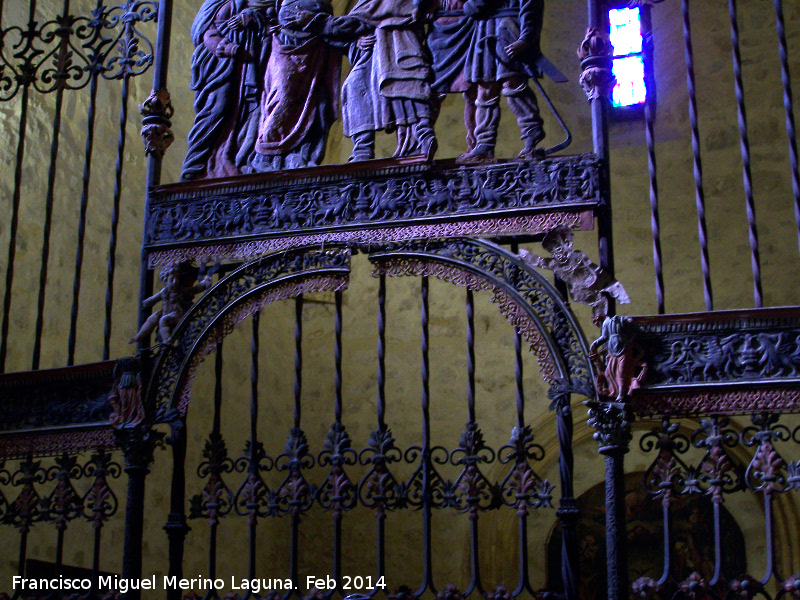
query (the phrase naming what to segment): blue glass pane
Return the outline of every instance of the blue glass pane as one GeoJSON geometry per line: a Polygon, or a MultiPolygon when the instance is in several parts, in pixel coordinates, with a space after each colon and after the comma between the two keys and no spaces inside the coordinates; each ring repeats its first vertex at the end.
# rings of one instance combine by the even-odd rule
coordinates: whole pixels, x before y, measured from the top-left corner
{"type": "Polygon", "coordinates": [[[613,65],[613,72],[617,80],[612,95],[612,102],[613,106],[629,106],[645,102],[646,90],[644,80],[644,65],[641,56],[632,56],[630,57],[615,59],[613,65]]]}
{"type": "Polygon", "coordinates": [[[625,8],[623,9],[609,9],[610,30],[611,42],[614,47],[614,52],[615,56],[623,56],[642,52],[642,37],[641,32],[639,8],[625,8]]]}

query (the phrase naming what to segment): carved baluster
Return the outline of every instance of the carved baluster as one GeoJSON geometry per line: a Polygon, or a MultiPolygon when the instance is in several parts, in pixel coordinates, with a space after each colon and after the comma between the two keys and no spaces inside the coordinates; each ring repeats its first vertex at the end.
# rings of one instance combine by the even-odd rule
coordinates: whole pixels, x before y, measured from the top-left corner
{"type": "Polygon", "coordinates": [[[533,442],[534,436],[530,426],[517,424],[512,430],[510,442],[500,448],[499,457],[501,465],[513,462],[513,466],[500,484],[500,491],[503,504],[515,508],[519,523],[519,577],[517,586],[513,593],[514,598],[527,590],[532,593],[529,577],[527,533],[527,518],[531,509],[543,507],[552,507],[552,493],[555,487],[546,480],[542,480],[532,468],[529,461],[541,461],[545,454],[543,447],[533,442]]]}
{"type": "Polygon", "coordinates": [[[46,507],[46,520],[52,521],[57,531],[55,564],[57,569],[63,565],[63,550],[65,533],[69,522],[79,517],[83,510],[82,499],[73,486],[72,481],[81,477],[82,469],[77,463],[77,457],[64,453],[55,460],[56,464],[47,470],[47,480],[56,480],[56,485],[47,499],[43,501],[43,507],[46,507]]]}
{"type": "Polygon", "coordinates": [[[744,486],[742,466],[731,457],[726,449],[736,446],[739,440],[735,432],[727,427],[730,419],[713,417],[701,420],[701,428],[692,434],[692,443],[695,447],[707,449],[699,465],[687,472],[687,492],[704,490],[711,498],[713,512],[715,557],[714,574],[707,584],[712,587],[718,583],[721,576],[722,554],[720,514],[720,507],[724,500],[724,494],[740,490],[744,486]]]}
{"type": "Polygon", "coordinates": [[[599,452],[605,456],[606,522],[606,544],[608,599],[613,600],[628,600],[627,542],[626,519],[625,515],[624,456],[629,450],[629,445],[632,438],[631,428],[634,417],[632,409],[627,402],[604,402],[590,401],[586,403],[589,408],[589,419],[588,424],[596,429],[593,436],[600,446],[599,452]]]}
{"type": "Polygon", "coordinates": [[[93,591],[97,592],[99,585],[101,532],[106,521],[118,511],[118,500],[108,482],[109,478],[117,479],[121,474],[121,466],[112,460],[112,456],[101,450],[94,454],[84,467],[85,476],[94,478],[91,486],[83,497],[82,502],[84,517],[91,523],[94,530],[92,570],[92,583],[93,591]]]}
{"type": "Polygon", "coordinates": [[[774,494],[785,492],[788,488],[785,472],[787,463],[774,447],[775,441],[788,441],[792,435],[786,426],[778,424],[779,414],[762,413],[752,415],[752,421],[756,427],[749,427],[742,431],[741,438],[745,446],[757,446],[755,454],[745,472],[744,483],[751,490],[762,493],[764,498],[766,549],[766,561],[765,574],[760,583],[765,585],[773,575],[780,580],[775,561],[775,551],[773,509],[774,494]]]}
{"type": "Polygon", "coordinates": [[[664,417],[660,428],[651,430],[640,439],[639,446],[645,453],[657,448],[658,454],[645,473],[644,482],[646,492],[655,499],[661,499],[662,509],[664,565],[662,575],[658,581],[648,578],[640,578],[631,585],[635,595],[641,598],[650,598],[653,594],[662,592],[669,578],[671,569],[672,531],[671,509],[674,494],[681,491],[676,488],[682,484],[687,466],[678,455],[686,452],[689,447],[689,441],[687,437],[679,433],[679,426],[664,417]]]}

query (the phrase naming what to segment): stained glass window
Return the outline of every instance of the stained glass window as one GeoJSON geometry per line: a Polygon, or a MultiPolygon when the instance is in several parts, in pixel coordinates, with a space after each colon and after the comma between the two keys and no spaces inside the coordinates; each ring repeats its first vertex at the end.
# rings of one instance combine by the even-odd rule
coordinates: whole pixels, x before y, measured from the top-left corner
{"type": "Polygon", "coordinates": [[[643,44],[639,8],[619,8],[609,10],[611,42],[614,48],[613,72],[617,81],[612,93],[612,106],[617,107],[637,106],[644,103],[646,95],[644,63],[642,54],[643,44]]]}

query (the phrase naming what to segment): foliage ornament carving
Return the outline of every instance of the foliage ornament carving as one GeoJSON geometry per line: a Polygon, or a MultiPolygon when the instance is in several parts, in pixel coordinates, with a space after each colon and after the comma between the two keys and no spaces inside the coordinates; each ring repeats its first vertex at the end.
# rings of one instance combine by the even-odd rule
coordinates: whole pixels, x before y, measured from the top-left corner
{"type": "Polygon", "coordinates": [[[631,428],[634,418],[633,411],[628,403],[620,402],[608,402],[589,401],[585,403],[589,409],[589,417],[588,424],[596,430],[592,437],[600,446],[600,452],[604,454],[615,452],[627,453],[632,436],[631,428]]]}
{"type": "Polygon", "coordinates": [[[169,92],[165,89],[152,90],[150,95],[139,107],[139,112],[143,116],[141,133],[144,143],[146,156],[154,155],[159,158],[163,157],[167,149],[174,140],[174,134],[171,129],[171,119],[174,113],[174,109],[172,105],[169,92]]]}
{"type": "Polygon", "coordinates": [[[613,47],[608,33],[598,28],[589,28],[584,39],[579,48],[577,53],[581,63],[582,73],[579,80],[589,100],[604,99],[609,99],[616,80],[612,70],[613,47]]]}
{"type": "Polygon", "coordinates": [[[800,392],[797,387],[800,377],[800,313],[794,309],[782,308],[757,311],[733,311],[726,313],[712,313],[708,316],[684,315],[632,318],[638,330],[637,339],[646,355],[647,377],[633,399],[637,413],[644,415],[691,415],[703,413],[728,414],[751,414],[755,412],[786,412],[800,410],[800,392]]]}

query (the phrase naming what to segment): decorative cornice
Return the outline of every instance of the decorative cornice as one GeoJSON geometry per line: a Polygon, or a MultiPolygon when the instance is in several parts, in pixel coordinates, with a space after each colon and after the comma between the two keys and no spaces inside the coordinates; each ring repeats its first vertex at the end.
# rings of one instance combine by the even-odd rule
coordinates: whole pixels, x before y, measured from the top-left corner
{"type": "Polygon", "coordinates": [[[421,239],[441,239],[457,237],[498,237],[542,234],[559,226],[564,226],[579,230],[592,230],[594,217],[591,210],[573,212],[552,212],[511,217],[502,217],[431,224],[373,228],[363,228],[240,242],[184,246],[174,249],[152,251],[148,257],[148,267],[152,268],[187,261],[202,263],[252,260],[274,251],[286,250],[302,245],[323,245],[331,243],[345,243],[366,246],[384,243],[393,243],[421,239]]]}
{"type": "Polygon", "coordinates": [[[54,456],[64,453],[75,453],[84,451],[101,449],[106,450],[118,447],[114,434],[114,430],[110,426],[107,425],[89,429],[84,428],[68,429],[57,431],[29,431],[14,435],[5,435],[0,438],[0,460],[6,460],[31,456],[54,456]]]}
{"type": "MultiPolygon", "coordinates": [[[[416,237],[519,235],[528,224],[513,219],[543,213],[580,213],[594,208],[598,197],[600,164],[594,155],[587,154],[468,167],[455,165],[452,161],[437,161],[433,165],[403,161],[365,161],[376,165],[355,164],[297,169],[298,173],[282,172],[162,186],[150,191],[150,209],[145,228],[145,247],[150,254],[189,247],[216,246],[251,248],[250,243],[274,249],[298,244],[298,240],[319,242],[376,242],[376,237],[364,238],[364,232],[378,232],[377,241],[394,241],[416,237]]],[[[534,225],[534,234],[549,226],[546,220],[534,225]]],[[[151,264],[165,261],[161,254],[151,264]]]]}
{"type": "Polygon", "coordinates": [[[110,410],[107,399],[113,385],[115,361],[106,361],[97,363],[61,368],[0,375],[0,437],[11,434],[16,435],[27,430],[50,430],[78,426],[107,426],[110,410]]]}
{"type": "Polygon", "coordinates": [[[713,388],[726,387],[753,388],[800,385],[800,308],[779,308],[742,311],[732,311],[649,317],[633,317],[632,321],[637,327],[637,343],[643,348],[648,366],[648,374],[642,388],[653,394],[675,391],[696,395],[717,392],[713,388]]]}
{"type": "Polygon", "coordinates": [[[698,389],[693,390],[653,392],[641,390],[633,395],[632,404],[634,411],[639,418],[651,419],[664,416],[679,417],[687,417],[713,414],[720,415],[738,415],[765,412],[787,413],[792,412],[800,412],[800,387],[779,388],[774,386],[770,388],[698,389]]]}

